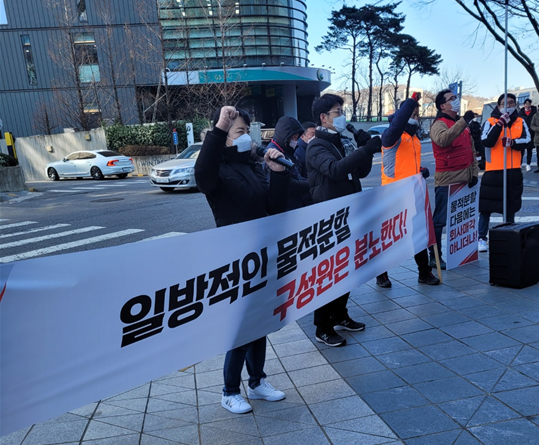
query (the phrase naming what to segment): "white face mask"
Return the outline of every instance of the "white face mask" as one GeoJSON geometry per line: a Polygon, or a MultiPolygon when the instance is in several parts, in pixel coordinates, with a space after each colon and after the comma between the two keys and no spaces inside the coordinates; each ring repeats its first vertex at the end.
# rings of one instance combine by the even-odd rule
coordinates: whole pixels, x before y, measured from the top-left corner
{"type": "Polygon", "coordinates": [[[510,116],[516,109],[515,107],[510,107],[512,108],[507,108],[507,112],[510,116]]]}
{"type": "Polygon", "coordinates": [[[408,124],[416,126],[418,125],[418,120],[410,118],[408,121],[408,124]]]}
{"type": "Polygon", "coordinates": [[[460,112],[460,99],[456,98],[455,100],[451,101],[451,110],[454,112],[460,112]]]}
{"type": "Polygon", "coordinates": [[[346,117],[343,115],[336,117],[333,120],[333,126],[338,133],[342,133],[346,128],[346,117]]]}
{"type": "Polygon", "coordinates": [[[289,146],[292,148],[296,148],[296,147],[298,143],[298,141],[296,140],[290,140],[289,142],[289,146]]]}
{"type": "Polygon", "coordinates": [[[245,133],[238,138],[234,140],[230,138],[228,138],[232,140],[232,145],[237,147],[237,151],[240,153],[242,152],[246,152],[251,150],[252,142],[252,140],[249,134],[245,133]]]}
{"type": "Polygon", "coordinates": [[[308,140],[307,143],[308,144],[316,137],[314,136],[308,140]]]}

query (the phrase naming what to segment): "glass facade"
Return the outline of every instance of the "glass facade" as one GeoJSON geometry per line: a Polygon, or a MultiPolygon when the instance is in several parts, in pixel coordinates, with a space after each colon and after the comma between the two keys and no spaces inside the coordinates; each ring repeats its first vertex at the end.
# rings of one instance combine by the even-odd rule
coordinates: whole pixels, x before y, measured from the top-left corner
{"type": "Polygon", "coordinates": [[[159,15],[165,41],[166,53],[169,69],[183,71],[230,67],[253,66],[277,66],[282,65],[308,67],[308,61],[306,1],[302,0],[159,0],[159,15]]]}
{"type": "Polygon", "coordinates": [[[74,44],[76,63],[79,73],[79,78],[82,83],[96,82],[100,82],[100,75],[97,50],[94,34],[92,33],[80,33],[75,35],[74,36],[74,44]]]}

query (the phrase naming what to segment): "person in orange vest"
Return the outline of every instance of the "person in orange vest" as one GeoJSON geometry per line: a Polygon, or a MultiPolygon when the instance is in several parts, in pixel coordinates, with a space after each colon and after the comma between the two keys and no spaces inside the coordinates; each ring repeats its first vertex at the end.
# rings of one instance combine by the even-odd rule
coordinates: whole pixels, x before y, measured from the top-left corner
{"type": "MultiPolygon", "coordinates": [[[[435,161],[435,206],[433,221],[441,269],[446,269],[446,264],[441,255],[441,240],[443,228],[446,226],[449,185],[459,183],[468,183],[471,188],[478,183],[478,164],[476,158],[473,140],[468,126],[475,116],[472,110],[467,110],[463,117],[458,116],[460,108],[460,100],[449,88],[439,92],[436,97],[435,103],[438,110],[436,118],[431,127],[430,133],[435,161]]],[[[436,268],[434,246],[429,246],[430,265],[436,268]]]]}
{"type": "MultiPolygon", "coordinates": [[[[397,112],[389,117],[390,125],[382,134],[382,164],[381,173],[383,186],[405,178],[421,173],[425,179],[429,176],[429,169],[420,166],[421,158],[421,143],[416,134],[419,123],[419,107],[420,93],[414,92],[412,97],[403,102],[397,112]]],[[[418,282],[431,285],[437,285],[441,282],[432,273],[432,269],[429,265],[429,258],[427,248],[414,256],[419,272],[418,282]]],[[[377,285],[384,288],[391,287],[391,282],[386,271],[376,278],[377,285]]]]}
{"type": "Polygon", "coordinates": [[[506,157],[507,179],[507,222],[515,222],[515,212],[520,210],[522,202],[523,184],[523,176],[521,168],[522,153],[531,140],[530,131],[526,123],[518,114],[515,94],[507,93],[507,105],[504,94],[500,95],[497,102],[497,107],[492,111],[491,116],[483,125],[482,134],[482,142],[485,147],[485,156],[486,160],[485,171],[481,181],[479,204],[479,224],[478,228],[479,242],[479,252],[486,252],[488,248],[488,232],[491,213],[503,213],[503,181],[504,159],[504,146],[507,147],[506,157]]]}

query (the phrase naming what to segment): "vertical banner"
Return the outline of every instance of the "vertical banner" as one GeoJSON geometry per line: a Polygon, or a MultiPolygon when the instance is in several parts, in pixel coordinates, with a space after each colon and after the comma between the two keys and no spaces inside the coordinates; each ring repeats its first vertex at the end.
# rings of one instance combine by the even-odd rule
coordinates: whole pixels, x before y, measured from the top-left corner
{"type": "Polygon", "coordinates": [[[479,183],[471,188],[466,183],[450,184],[447,205],[447,245],[446,262],[448,270],[478,260],[478,211],[479,183]]]}

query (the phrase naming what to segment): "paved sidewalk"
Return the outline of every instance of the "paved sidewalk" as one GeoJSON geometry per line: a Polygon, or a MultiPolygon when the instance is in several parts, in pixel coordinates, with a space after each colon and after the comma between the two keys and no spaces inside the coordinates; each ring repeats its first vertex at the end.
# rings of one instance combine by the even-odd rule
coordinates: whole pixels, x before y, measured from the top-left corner
{"type": "Polygon", "coordinates": [[[352,292],[349,309],[352,317],[367,324],[365,332],[346,334],[348,345],[340,348],[330,348],[315,342],[312,314],[270,336],[266,371],[271,384],[286,391],[287,398],[280,402],[252,401],[254,412],[243,415],[234,415],[220,407],[223,355],[119,395],[87,406],[1,438],[0,445],[86,444],[105,445],[239,444],[243,445],[326,444],[459,444],[539,444],[539,285],[520,290],[489,286],[488,281],[488,254],[481,254],[479,262],[443,273],[444,284],[436,287],[418,284],[414,260],[388,271],[394,286],[388,290],[377,289],[374,280],[352,292]]]}

